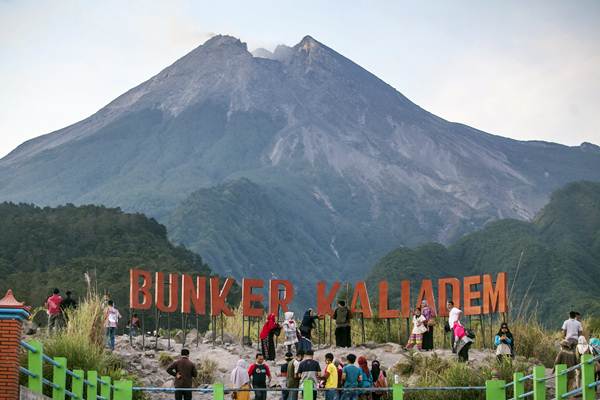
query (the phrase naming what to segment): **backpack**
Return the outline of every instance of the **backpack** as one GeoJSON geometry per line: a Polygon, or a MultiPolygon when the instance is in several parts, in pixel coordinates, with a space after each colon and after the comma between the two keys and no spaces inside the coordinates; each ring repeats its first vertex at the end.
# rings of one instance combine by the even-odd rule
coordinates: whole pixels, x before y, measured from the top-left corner
{"type": "Polygon", "coordinates": [[[335,311],[337,311],[335,320],[336,324],[345,324],[349,322],[349,309],[346,307],[340,307],[335,311]]]}
{"type": "Polygon", "coordinates": [[[113,310],[109,310],[108,313],[108,321],[113,324],[117,324],[118,322],[118,316],[117,312],[113,310]]]}

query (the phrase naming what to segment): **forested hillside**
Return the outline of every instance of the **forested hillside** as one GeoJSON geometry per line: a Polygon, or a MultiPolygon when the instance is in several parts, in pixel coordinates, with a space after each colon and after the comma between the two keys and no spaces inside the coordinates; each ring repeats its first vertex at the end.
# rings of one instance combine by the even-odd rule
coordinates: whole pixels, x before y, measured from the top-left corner
{"type": "MultiPolygon", "coordinates": [[[[600,183],[577,182],[553,193],[550,201],[538,214],[531,223],[509,219],[502,220],[488,224],[484,229],[468,235],[448,247],[437,244],[428,244],[414,248],[398,248],[387,255],[376,264],[368,278],[369,285],[375,285],[384,275],[391,283],[408,278],[457,276],[504,271],[509,273],[509,291],[515,285],[510,299],[512,315],[535,315],[546,322],[556,324],[571,309],[576,309],[585,314],[600,314],[600,299],[597,294],[600,287],[600,183]]],[[[399,285],[391,285],[390,296],[399,295],[399,285]]]]}
{"type": "Polygon", "coordinates": [[[95,287],[102,293],[108,292],[122,310],[128,308],[129,278],[129,268],[137,267],[152,271],[187,272],[209,276],[212,272],[199,256],[182,247],[176,247],[168,241],[165,227],[141,214],[127,214],[118,209],[93,206],[78,207],[71,205],[54,208],[44,208],[23,204],[1,203],[0,211],[0,292],[12,287],[17,298],[34,306],[40,306],[53,287],[73,291],[77,297],[86,293],[85,272],[89,274],[95,287]]]}

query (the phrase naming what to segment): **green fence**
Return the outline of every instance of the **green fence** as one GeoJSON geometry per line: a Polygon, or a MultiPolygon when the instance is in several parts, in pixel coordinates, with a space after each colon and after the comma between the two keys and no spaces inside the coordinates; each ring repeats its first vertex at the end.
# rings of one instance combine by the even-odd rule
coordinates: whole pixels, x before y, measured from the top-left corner
{"type": "MultiPolygon", "coordinates": [[[[22,341],[21,345],[28,351],[28,366],[20,368],[21,373],[28,377],[28,388],[33,392],[42,394],[44,385],[52,388],[52,399],[57,400],[64,400],[68,397],[72,399],[105,400],[132,400],[134,391],[151,392],[175,392],[175,388],[141,387],[134,387],[131,380],[121,380],[112,382],[109,376],[99,376],[96,371],[71,370],[67,369],[67,359],[60,357],[51,358],[44,354],[41,342],[32,340],[27,342],[22,341]],[[43,375],[44,362],[52,366],[52,380],[45,379],[43,375]],[[67,388],[67,376],[71,377],[70,388],[67,388]]],[[[555,399],[559,400],[574,396],[580,396],[584,400],[592,400],[596,398],[596,388],[600,385],[600,381],[595,381],[595,362],[600,360],[600,356],[584,355],[580,364],[570,368],[558,364],[553,375],[546,377],[544,366],[535,366],[532,374],[526,376],[516,372],[511,383],[500,380],[490,380],[482,387],[404,387],[398,383],[387,389],[392,395],[392,400],[403,400],[405,393],[425,391],[446,391],[451,392],[468,390],[485,392],[485,400],[507,400],[507,389],[512,387],[514,396],[510,400],[526,399],[546,400],[547,391],[546,382],[555,379],[555,399]],[[567,390],[567,374],[579,369],[581,378],[577,389],[567,390]],[[532,390],[525,392],[526,386],[530,386],[532,390]]],[[[226,394],[237,390],[226,389],[222,383],[216,383],[210,388],[192,388],[183,390],[202,393],[211,393],[214,400],[224,400],[226,394]]],[[[303,400],[314,400],[315,391],[312,381],[307,381],[301,389],[294,389],[303,393],[303,400]]],[[[381,392],[383,388],[362,389],[342,389],[353,391],[374,391],[381,392]]],[[[281,391],[281,389],[257,389],[269,391],[281,391]]]]}

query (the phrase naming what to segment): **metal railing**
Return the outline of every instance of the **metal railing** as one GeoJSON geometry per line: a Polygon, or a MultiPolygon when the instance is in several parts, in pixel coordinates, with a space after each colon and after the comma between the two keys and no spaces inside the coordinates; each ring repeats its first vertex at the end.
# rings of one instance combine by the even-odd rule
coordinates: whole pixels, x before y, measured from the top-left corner
{"type": "Polygon", "coordinates": [[[75,400],[91,399],[96,400],[132,400],[132,382],[128,380],[120,380],[113,383],[110,376],[103,376],[99,377],[96,371],[71,370],[67,368],[67,359],[62,357],[50,357],[43,353],[43,346],[41,342],[33,340],[28,342],[20,341],[21,346],[27,350],[27,367],[20,367],[19,371],[27,377],[29,390],[35,393],[43,394],[45,385],[52,390],[52,400],[63,400],[67,398],[75,400]],[[52,367],[52,380],[44,378],[44,362],[52,367]],[[69,386],[67,376],[71,378],[69,386]]]}
{"type": "Polygon", "coordinates": [[[392,394],[392,400],[403,400],[405,393],[430,391],[449,392],[479,391],[485,394],[486,400],[506,400],[508,390],[512,387],[513,397],[509,400],[527,399],[546,400],[546,382],[555,379],[555,399],[560,400],[580,394],[583,400],[591,400],[596,398],[596,388],[600,385],[600,381],[595,381],[595,362],[600,361],[600,356],[583,355],[581,363],[568,369],[565,365],[556,365],[554,374],[545,377],[545,366],[535,366],[532,374],[515,373],[512,383],[494,379],[486,381],[485,386],[469,386],[405,387],[399,383],[387,388],[374,387],[370,388],[347,388],[333,389],[315,388],[311,380],[304,381],[302,388],[261,388],[243,389],[227,388],[221,383],[217,383],[208,388],[173,388],[133,386],[131,379],[112,382],[110,376],[99,376],[96,371],[71,370],[67,369],[67,359],[62,357],[51,358],[43,353],[43,347],[41,342],[33,340],[28,342],[21,341],[21,346],[27,350],[27,367],[19,367],[20,372],[27,377],[29,390],[42,395],[44,386],[51,388],[53,400],[63,400],[67,398],[77,400],[132,400],[134,392],[165,392],[186,391],[207,394],[212,394],[213,400],[224,400],[226,393],[246,391],[258,392],[263,391],[271,392],[275,391],[280,392],[284,390],[302,392],[303,400],[315,400],[313,394],[335,389],[338,393],[351,392],[365,393],[370,392],[387,392],[392,394]],[[568,374],[578,369],[581,377],[578,388],[568,391],[568,374]],[[52,380],[44,378],[44,362],[52,366],[52,380]],[[69,389],[67,376],[71,378],[69,389]]]}

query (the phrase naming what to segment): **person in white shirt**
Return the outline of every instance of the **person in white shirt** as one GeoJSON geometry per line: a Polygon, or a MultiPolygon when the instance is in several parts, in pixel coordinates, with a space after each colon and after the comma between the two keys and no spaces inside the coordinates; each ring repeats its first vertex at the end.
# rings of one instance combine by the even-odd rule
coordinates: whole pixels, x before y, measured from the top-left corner
{"type": "MultiPolygon", "coordinates": [[[[449,311],[448,323],[445,328],[446,332],[452,332],[455,323],[460,322],[460,318],[462,314],[461,310],[455,306],[453,301],[449,300],[447,303],[447,308],[449,311]]],[[[454,353],[455,351],[455,345],[454,347],[455,337],[453,333],[451,335],[451,345],[454,353]]]]}
{"type": "Polygon", "coordinates": [[[581,336],[583,332],[582,324],[577,318],[577,312],[571,311],[569,315],[570,317],[569,319],[565,320],[562,326],[562,330],[565,338],[571,345],[573,348],[577,344],[579,336],[581,336]]]}
{"type": "Polygon", "coordinates": [[[104,312],[105,323],[104,324],[106,329],[108,344],[111,350],[114,351],[115,343],[115,336],[118,324],[118,322],[121,317],[121,315],[118,310],[114,307],[114,303],[112,300],[108,300],[107,307],[104,312]]]}

